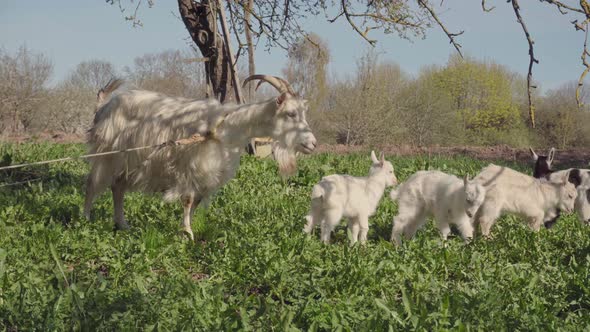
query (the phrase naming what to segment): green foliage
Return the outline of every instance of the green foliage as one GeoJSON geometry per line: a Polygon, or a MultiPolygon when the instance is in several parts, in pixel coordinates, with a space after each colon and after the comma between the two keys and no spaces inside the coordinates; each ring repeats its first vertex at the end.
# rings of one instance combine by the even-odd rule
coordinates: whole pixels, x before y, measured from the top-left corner
{"type": "MultiPolygon", "coordinates": [[[[369,168],[368,154],[343,155],[321,154],[301,159],[299,173],[288,181],[279,178],[274,162],[245,156],[236,178],[219,192],[207,212],[200,210],[193,226],[197,240],[193,244],[178,233],[182,210],[179,205],[166,204],[154,196],[131,194],[126,197],[126,215],[133,228],[126,232],[113,232],[111,197],[105,194],[96,202],[94,221],[85,221],[80,213],[86,163],[77,161],[50,165],[42,170],[42,181],[19,187],[0,187],[0,330],[313,330],[581,330],[590,328],[590,228],[579,224],[572,215],[561,219],[554,228],[533,234],[517,217],[504,217],[495,225],[493,241],[476,240],[467,246],[456,235],[444,247],[434,227],[429,224],[399,250],[388,241],[396,206],[385,198],[371,221],[368,245],[348,247],[345,223],[337,228],[332,246],[321,245],[317,233],[309,238],[302,233],[311,188],[322,176],[336,172],[364,176],[369,168]]],[[[487,163],[467,158],[389,157],[401,181],[420,169],[438,169],[458,175],[474,175],[487,163]]],[[[82,152],[82,146],[70,145],[0,145],[0,155],[11,153],[13,163],[61,157],[82,152]]],[[[526,172],[528,167],[510,165],[526,172]]]]}
{"type": "Polygon", "coordinates": [[[439,87],[448,93],[452,101],[455,111],[461,115],[465,128],[475,131],[492,128],[499,130],[505,130],[517,127],[521,123],[518,105],[513,101],[512,80],[512,74],[500,65],[483,63],[468,59],[464,60],[457,57],[451,57],[446,67],[438,72],[435,79],[439,82],[439,87]]]}

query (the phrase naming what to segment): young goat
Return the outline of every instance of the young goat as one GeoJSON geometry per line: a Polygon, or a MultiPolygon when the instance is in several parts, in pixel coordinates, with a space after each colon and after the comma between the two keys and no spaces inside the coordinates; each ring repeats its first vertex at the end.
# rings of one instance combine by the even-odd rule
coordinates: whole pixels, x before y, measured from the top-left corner
{"type": "Polygon", "coordinates": [[[529,149],[533,157],[535,164],[533,175],[536,178],[540,178],[545,176],[554,172],[551,168],[553,161],[555,153],[555,149],[551,148],[547,156],[541,155],[537,155],[533,149],[530,146],[529,149]]]}
{"type": "Polygon", "coordinates": [[[390,194],[392,201],[398,201],[398,213],[394,218],[391,238],[397,245],[401,245],[401,233],[403,232],[408,239],[412,238],[417,230],[426,222],[426,217],[433,216],[443,239],[446,240],[450,231],[450,223],[457,226],[463,239],[467,242],[473,237],[473,227],[472,218],[484,200],[486,191],[484,187],[474,181],[469,181],[467,176],[462,180],[453,175],[449,175],[439,171],[419,171],[413,175],[405,182],[400,185],[397,190],[392,190],[390,194]]]}
{"type": "Polygon", "coordinates": [[[567,182],[567,174],[555,183],[540,180],[505,167],[490,164],[479,173],[474,179],[483,185],[486,189],[486,197],[477,214],[476,220],[480,223],[482,235],[489,237],[490,229],[500,215],[505,212],[517,214],[527,218],[530,226],[533,230],[538,231],[545,220],[552,218],[556,209],[570,213],[573,209],[577,193],[573,184],[567,182]]]}
{"type": "Polygon", "coordinates": [[[370,169],[368,177],[355,177],[347,175],[330,175],[322,178],[320,182],[313,187],[311,198],[311,209],[309,214],[306,218],[308,222],[304,229],[304,233],[310,233],[316,225],[321,223],[321,240],[327,244],[330,240],[330,234],[342,217],[349,218],[348,227],[351,231],[352,236],[351,245],[359,241],[363,243],[367,240],[368,224],[368,218],[374,214],[386,187],[395,185],[397,181],[392,164],[384,159],[383,152],[378,160],[373,150],[371,156],[373,164],[370,169]]]}
{"type": "MultiPolygon", "coordinates": [[[[559,182],[563,177],[567,175],[568,182],[572,183],[576,187],[578,194],[575,203],[574,209],[581,223],[590,224],[590,170],[586,169],[582,169],[572,168],[560,171],[555,171],[550,168],[554,157],[555,149],[551,148],[548,156],[538,156],[531,147],[530,151],[535,162],[533,176],[536,178],[544,178],[552,182],[559,182]]],[[[545,221],[545,227],[549,228],[553,226],[561,214],[561,210],[556,210],[553,217],[545,221]]]]}
{"type": "Polygon", "coordinates": [[[123,92],[106,101],[110,94],[120,85],[120,81],[113,81],[98,94],[99,108],[95,115],[93,126],[89,132],[89,147],[91,153],[128,149],[182,139],[198,133],[209,138],[201,143],[167,147],[160,150],[144,150],[93,158],[86,188],[85,213],[88,218],[95,197],[110,186],[113,194],[115,226],[122,230],[129,227],[124,218],[123,205],[125,193],[129,191],[164,193],[165,200],[170,201],[181,199],[184,208],[183,229],[192,239],[191,220],[194,209],[201,201],[205,202],[222,186],[235,176],[243,149],[252,137],[271,137],[276,141],[274,154],[283,175],[296,171],[296,152],[309,154],[316,148],[316,140],[306,120],[308,102],[296,94],[287,82],[280,78],[264,75],[254,75],[247,78],[244,83],[254,80],[269,83],[280,92],[279,96],[262,102],[241,105],[231,104],[221,104],[216,100],[195,100],[177,97],[171,97],[150,91],[136,90],[123,92]]]}

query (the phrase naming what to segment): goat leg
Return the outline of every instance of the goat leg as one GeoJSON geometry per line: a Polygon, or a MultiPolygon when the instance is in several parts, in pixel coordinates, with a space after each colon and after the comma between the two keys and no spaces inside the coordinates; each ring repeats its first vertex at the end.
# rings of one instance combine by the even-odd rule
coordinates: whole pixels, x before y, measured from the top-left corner
{"type": "Polygon", "coordinates": [[[194,239],[194,235],[192,231],[191,222],[192,217],[196,208],[202,199],[199,198],[195,199],[195,194],[187,194],[180,197],[184,208],[183,219],[181,226],[183,231],[187,233],[192,242],[194,239]]]}
{"type": "Polygon", "coordinates": [[[124,214],[124,203],[125,185],[126,187],[125,181],[122,177],[118,177],[111,186],[113,197],[114,213],[114,217],[115,227],[119,230],[126,230],[130,228],[129,224],[125,221],[124,214]]]}

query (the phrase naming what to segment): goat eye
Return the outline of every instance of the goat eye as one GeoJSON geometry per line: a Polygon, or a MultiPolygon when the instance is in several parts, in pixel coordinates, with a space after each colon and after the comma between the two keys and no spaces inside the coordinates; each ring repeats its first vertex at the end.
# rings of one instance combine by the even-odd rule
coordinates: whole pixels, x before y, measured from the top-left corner
{"type": "Polygon", "coordinates": [[[295,112],[287,112],[287,114],[286,112],[287,116],[291,118],[295,118],[297,115],[297,113],[295,112]]]}

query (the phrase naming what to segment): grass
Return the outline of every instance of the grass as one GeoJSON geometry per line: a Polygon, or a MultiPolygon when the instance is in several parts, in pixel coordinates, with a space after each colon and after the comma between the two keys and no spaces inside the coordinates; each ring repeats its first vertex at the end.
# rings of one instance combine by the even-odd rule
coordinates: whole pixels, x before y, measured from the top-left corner
{"type": "MultiPolygon", "coordinates": [[[[348,247],[345,222],[338,228],[330,246],[321,245],[317,233],[309,238],[302,233],[310,189],[322,176],[334,173],[365,175],[370,164],[368,155],[340,155],[323,154],[301,159],[298,175],[288,180],[279,179],[274,162],[245,157],[236,178],[220,191],[207,211],[198,210],[193,226],[197,241],[191,242],[178,233],[182,210],[179,204],[164,204],[158,197],[131,193],[126,198],[126,216],[132,227],[128,232],[113,232],[111,194],[101,196],[95,205],[93,222],[86,221],[82,215],[84,177],[88,169],[83,161],[68,162],[0,174],[0,184],[29,178],[40,179],[27,185],[0,188],[0,329],[5,330],[311,330],[590,330],[590,228],[579,224],[574,216],[563,217],[551,230],[532,233],[518,217],[506,216],[493,227],[494,240],[477,240],[465,246],[457,235],[444,246],[431,223],[398,250],[388,242],[396,206],[385,198],[371,221],[368,245],[348,247]]],[[[474,175],[488,163],[467,158],[387,157],[393,163],[400,181],[420,169],[438,169],[458,175],[474,175]]],[[[40,144],[10,145],[0,145],[0,155],[14,163],[82,154],[83,146],[40,144]]],[[[510,165],[530,173],[526,165],[510,165]]]]}

